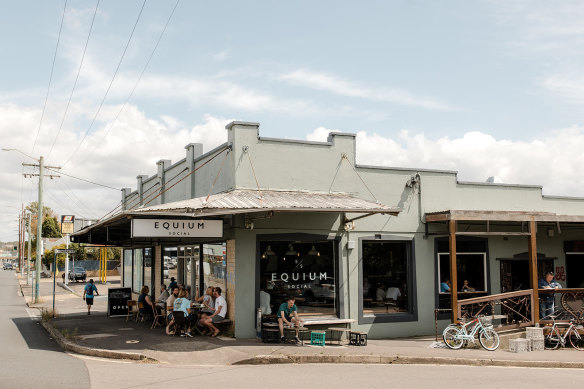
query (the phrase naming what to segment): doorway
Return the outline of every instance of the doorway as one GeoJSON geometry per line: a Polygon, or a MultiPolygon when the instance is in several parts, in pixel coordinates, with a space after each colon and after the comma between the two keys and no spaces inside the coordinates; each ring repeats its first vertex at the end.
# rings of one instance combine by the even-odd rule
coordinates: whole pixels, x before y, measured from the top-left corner
{"type": "Polygon", "coordinates": [[[566,253],[566,269],[567,281],[566,288],[584,288],[584,253],[566,253]]]}
{"type": "MultiPolygon", "coordinates": [[[[516,254],[513,258],[497,258],[500,262],[500,267],[501,293],[530,289],[528,252],[516,254]]],[[[544,254],[538,253],[537,257],[538,281],[547,271],[553,271],[555,258],[547,257],[544,254]]]]}

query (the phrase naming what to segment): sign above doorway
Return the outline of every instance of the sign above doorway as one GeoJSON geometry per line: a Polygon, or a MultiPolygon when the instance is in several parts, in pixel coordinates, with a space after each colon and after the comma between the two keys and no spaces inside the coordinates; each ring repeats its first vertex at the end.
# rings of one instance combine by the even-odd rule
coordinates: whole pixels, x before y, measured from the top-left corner
{"type": "Polygon", "coordinates": [[[195,238],[204,237],[212,237],[214,238],[223,236],[223,220],[207,220],[199,219],[195,220],[165,219],[132,219],[132,237],[191,237],[195,238]]]}

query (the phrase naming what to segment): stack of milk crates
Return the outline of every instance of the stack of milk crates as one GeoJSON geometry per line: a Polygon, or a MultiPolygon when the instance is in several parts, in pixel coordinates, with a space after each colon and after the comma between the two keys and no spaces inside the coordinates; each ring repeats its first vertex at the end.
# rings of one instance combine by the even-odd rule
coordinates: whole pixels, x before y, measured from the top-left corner
{"type": "Polygon", "coordinates": [[[542,327],[526,327],[526,338],[528,338],[530,351],[544,351],[544,336],[542,327]]]}

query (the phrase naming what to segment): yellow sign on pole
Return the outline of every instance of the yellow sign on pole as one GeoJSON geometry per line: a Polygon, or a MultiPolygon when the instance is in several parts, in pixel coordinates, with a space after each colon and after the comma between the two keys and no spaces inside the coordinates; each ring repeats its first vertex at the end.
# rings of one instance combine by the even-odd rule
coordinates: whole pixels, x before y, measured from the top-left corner
{"type": "Polygon", "coordinates": [[[75,216],[71,215],[63,215],[61,218],[61,233],[64,234],[72,234],[74,231],[74,222],[75,216]]]}

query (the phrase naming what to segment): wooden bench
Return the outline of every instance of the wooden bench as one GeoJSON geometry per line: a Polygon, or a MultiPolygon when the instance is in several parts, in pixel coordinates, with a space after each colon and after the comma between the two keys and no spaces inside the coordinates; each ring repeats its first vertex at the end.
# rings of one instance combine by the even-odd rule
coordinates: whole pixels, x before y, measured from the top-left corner
{"type": "Polygon", "coordinates": [[[316,318],[312,319],[305,319],[303,325],[305,326],[324,325],[345,324],[346,326],[351,324],[352,323],[356,322],[356,320],[354,319],[348,319],[328,318],[316,318]]]}

